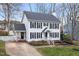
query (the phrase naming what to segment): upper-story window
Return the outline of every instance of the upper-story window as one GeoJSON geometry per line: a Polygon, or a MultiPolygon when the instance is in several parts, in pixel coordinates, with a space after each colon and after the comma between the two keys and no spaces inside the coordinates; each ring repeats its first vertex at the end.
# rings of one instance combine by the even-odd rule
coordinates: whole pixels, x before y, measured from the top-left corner
{"type": "Polygon", "coordinates": [[[55,29],[59,29],[59,24],[55,24],[55,29]]]}
{"type": "Polygon", "coordinates": [[[42,23],[41,22],[37,22],[37,28],[42,28],[42,23]]]}
{"type": "Polygon", "coordinates": [[[36,22],[30,22],[30,28],[36,28],[36,22]]]}
{"type": "Polygon", "coordinates": [[[30,28],[42,28],[42,23],[40,22],[30,22],[30,28]]]}
{"type": "Polygon", "coordinates": [[[50,29],[59,29],[59,24],[54,23],[50,23],[50,29]]]}
{"type": "Polygon", "coordinates": [[[48,26],[48,23],[43,23],[43,26],[48,26]]]}
{"type": "Polygon", "coordinates": [[[42,22],[41,24],[41,29],[42,27],[42,22]]]}
{"type": "Polygon", "coordinates": [[[50,23],[50,29],[54,29],[55,27],[54,23],[50,23]]]}

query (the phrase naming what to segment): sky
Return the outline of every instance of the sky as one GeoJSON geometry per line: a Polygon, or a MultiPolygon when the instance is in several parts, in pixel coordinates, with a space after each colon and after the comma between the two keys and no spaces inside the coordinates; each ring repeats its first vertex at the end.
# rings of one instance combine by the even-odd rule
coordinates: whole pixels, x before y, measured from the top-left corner
{"type": "MultiPolygon", "coordinates": [[[[30,11],[29,3],[25,4],[27,3],[23,4],[22,4],[21,8],[21,12],[23,12],[25,10],[26,11],[30,11]]],[[[32,12],[36,12],[37,11],[36,6],[36,4],[35,3],[31,3],[32,12]]],[[[60,4],[58,4],[60,3],[56,4],[56,9],[59,9],[60,4]]],[[[50,7],[50,4],[47,4],[47,9],[51,8],[50,7]]],[[[59,13],[59,11],[55,12],[58,13],[59,13]]],[[[58,14],[57,13],[57,15],[58,15],[58,14]]]]}
{"type": "MultiPolygon", "coordinates": [[[[21,7],[20,5],[20,10],[22,10],[18,13],[17,14],[15,19],[11,19],[14,20],[21,21],[23,14],[24,9],[26,11],[30,11],[30,10],[29,3],[22,3],[21,7]]],[[[55,12],[57,16],[60,14],[61,14],[59,6],[60,6],[62,5],[58,3],[58,5],[57,3],[55,7],[57,8],[54,8],[58,11],[56,12],[55,12]]],[[[36,6],[36,4],[35,3],[31,3],[30,6],[31,4],[32,12],[36,12],[37,11],[36,6]]],[[[47,4],[47,9],[49,9],[50,8],[50,4],[47,4]]],[[[0,15],[0,19],[3,20],[5,19],[3,19],[0,15]]]]}
{"type": "MultiPolygon", "coordinates": [[[[25,11],[30,11],[29,4],[27,3],[22,3],[22,6],[20,6],[20,13],[22,14],[17,13],[18,15],[17,14],[15,20],[20,21],[21,21],[22,15],[24,10],[25,11]],[[16,20],[16,18],[17,18],[17,19],[16,20]]],[[[37,11],[36,10],[35,6],[36,8],[36,5],[32,3],[31,5],[32,9],[33,12],[37,11]]],[[[0,16],[0,20],[4,20],[4,19],[1,15],[3,15],[0,11],[0,16]]]]}
{"type": "MultiPolygon", "coordinates": [[[[23,4],[22,8],[21,6],[22,10],[30,11],[30,9],[29,4],[25,4],[27,3],[23,4]]],[[[31,4],[32,10],[35,11],[36,4],[35,6],[35,4],[31,4]]]]}
{"type": "MultiPolygon", "coordinates": [[[[30,9],[29,4],[23,3],[25,4],[22,4],[21,8],[20,6],[21,10],[22,14],[23,14],[23,11],[30,11],[30,9]]],[[[32,3],[31,6],[33,12],[36,12],[36,5],[32,3]]],[[[22,16],[18,17],[19,20],[17,21],[21,21],[23,15],[20,15],[22,16]]]]}

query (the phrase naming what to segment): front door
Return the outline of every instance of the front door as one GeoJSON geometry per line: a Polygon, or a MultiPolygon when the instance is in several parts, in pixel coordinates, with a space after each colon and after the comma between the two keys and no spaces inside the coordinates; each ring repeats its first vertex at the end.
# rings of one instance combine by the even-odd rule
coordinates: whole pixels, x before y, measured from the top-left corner
{"type": "Polygon", "coordinates": [[[21,39],[24,39],[24,32],[21,32],[21,39]]]}
{"type": "Polygon", "coordinates": [[[49,37],[48,36],[48,33],[46,31],[45,33],[45,38],[49,37]]]}

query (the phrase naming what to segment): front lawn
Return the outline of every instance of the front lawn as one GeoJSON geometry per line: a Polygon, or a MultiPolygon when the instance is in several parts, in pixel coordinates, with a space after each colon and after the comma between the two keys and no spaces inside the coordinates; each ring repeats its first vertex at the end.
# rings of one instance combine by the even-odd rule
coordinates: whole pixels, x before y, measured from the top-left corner
{"type": "Polygon", "coordinates": [[[43,55],[48,56],[79,56],[79,46],[64,46],[60,47],[54,46],[56,47],[50,47],[40,48],[36,49],[43,55]]]}
{"type": "Polygon", "coordinates": [[[5,42],[0,40],[0,56],[6,56],[7,55],[5,49],[5,42]]]}

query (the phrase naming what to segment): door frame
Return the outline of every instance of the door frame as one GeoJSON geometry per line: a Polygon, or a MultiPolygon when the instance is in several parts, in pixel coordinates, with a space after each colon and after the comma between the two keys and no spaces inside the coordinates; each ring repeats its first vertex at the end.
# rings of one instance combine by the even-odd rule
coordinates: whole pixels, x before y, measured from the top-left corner
{"type": "Polygon", "coordinates": [[[24,32],[20,32],[21,36],[21,39],[25,39],[25,33],[24,32]]]}

